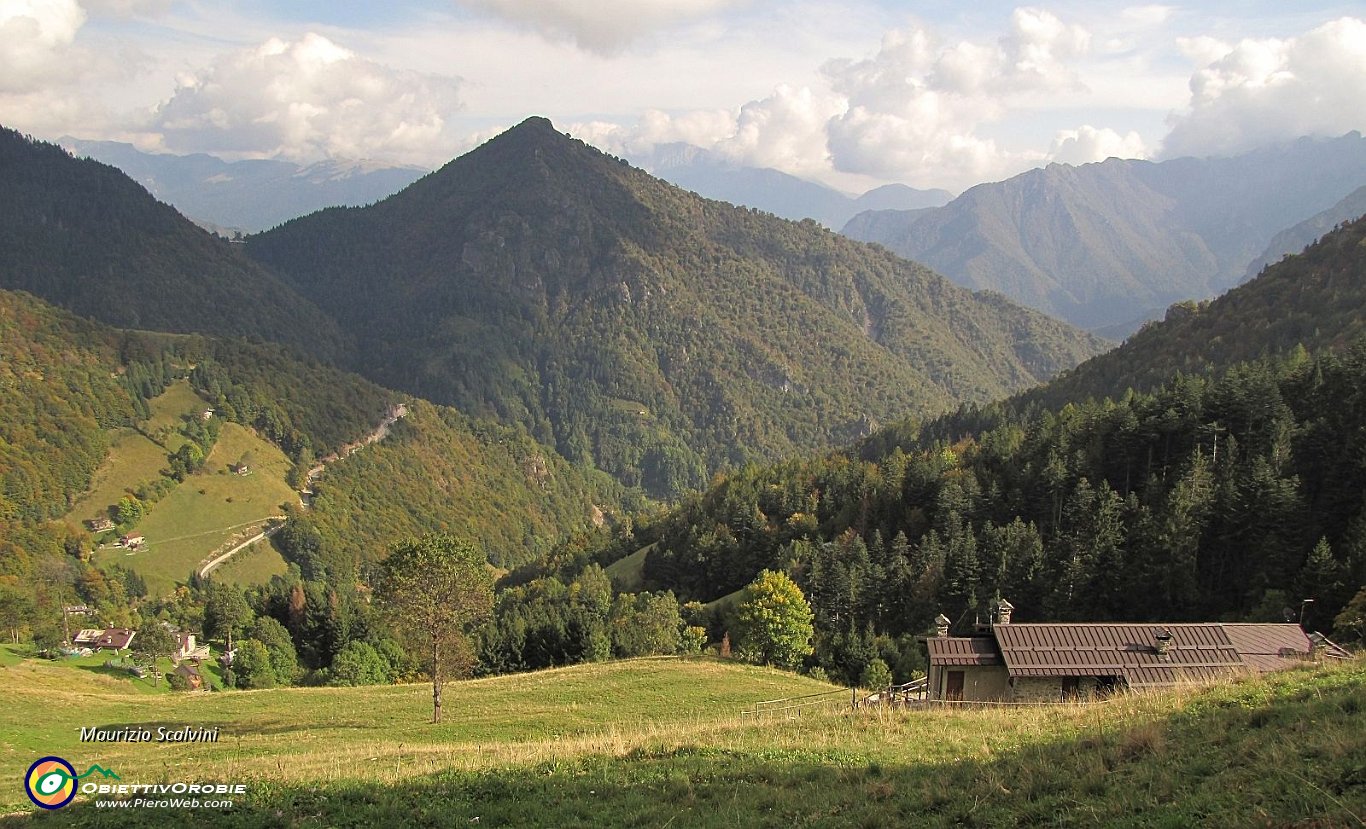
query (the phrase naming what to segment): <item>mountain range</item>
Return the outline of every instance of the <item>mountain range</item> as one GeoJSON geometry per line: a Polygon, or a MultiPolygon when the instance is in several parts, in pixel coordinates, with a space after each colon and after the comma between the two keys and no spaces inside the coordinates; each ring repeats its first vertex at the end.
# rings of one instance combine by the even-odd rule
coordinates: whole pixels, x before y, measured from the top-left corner
{"type": "Polygon", "coordinates": [[[1342,351],[1366,335],[1366,321],[1360,311],[1366,304],[1366,216],[1340,226],[1298,254],[1288,256],[1267,267],[1260,275],[1211,301],[1173,304],[1161,321],[1149,323],[1119,347],[1087,361],[1044,386],[1021,394],[1022,401],[1039,400],[1054,408],[1091,397],[1119,397],[1129,389],[1150,390],[1168,381],[1177,370],[1191,376],[1213,376],[1225,367],[1271,355],[1285,355],[1301,347],[1311,352],[1342,351]]]}
{"type": "Polygon", "coordinates": [[[715,153],[688,144],[675,143],[656,146],[651,152],[631,159],[650,173],[708,198],[763,210],[794,221],[810,218],[837,230],[860,212],[882,210],[907,210],[943,206],[954,197],[948,191],[937,189],[921,190],[901,184],[889,184],[853,197],[827,186],[770,168],[760,168],[734,163],[715,153]]]}
{"type": "Polygon", "coordinates": [[[243,254],[243,249],[197,227],[115,168],[90,159],[75,159],[61,148],[0,127],[0,288],[27,291],[81,314],[119,327],[258,338],[288,343],[309,354],[328,359],[341,359],[347,339],[335,322],[275,276],[243,254]]]}
{"type": "Polygon", "coordinates": [[[175,207],[184,215],[224,235],[258,232],[325,207],[368,204],[390,195],[429,172],[423,168],[372,163],[325,161],[305,166],[278,159],[227,161],[206,154],[180,155],[142,152],[128,143],[84,140],[65,137],[56,142],[79,156],[92,158],[118,168],[147,189],[153,196],[175,207]]]}
{"type": "Polygon", "coordinates": [[[1252,262],[1266,250],[1274,235],[1334,206],[1366,182],[1366,140],[1357,132],[1334,139],[1306,139],[1229,158],[1183,158],[1159,163],[1114,159],[1078,167],[1054,163],[1001,182],[974,186],[946,206],[929,211],[861,214],[843,228],[850,237],[880,243],[971,288],[996,290],[1024,304],[1092,330],[1119,325],[1125,334],[1175,301],[1210,298],[1244,279],[1252,262]]]}
{"type": "MultiPolygon", "coordinates": [[[[431,171],[422,168],[366,162],[324,161],[305,166],[278,159],[225,160],[205,154],[180,155],[144,152],[124,142],[82,140],[64,136],[57,143],[79,157],[88,157],[119,168],[157,197],[205,228],[224,236],[264,231],[291,219],[333,206],[362,206],[386,198],[431,171]]],[[[827,186],[773,169],[736,164],[713,152],[683,143],[663,144],[630,159],[652,174],[709,198],[760,209],[791,220],[811,218],[831,228],[839,228],[860,212],[943,206],[953,195],[944,190],[920,190],[899,184],[886,185],[854,197],[827,186]]]]}
{"type": "Polygon", "coordinates": [[[532,118],[373,207],[324,210],[249,239],[248,253],[322,308],[356,338],[357,369],[374,380],[480,416],[521,424],[572,460],[589,460],[625,481],[661,496],[700,484],[717,468],[851,440],[877,423],[908,412],[930,413],[965,400],[986,400],[1036,383],[1102,349],[1101,341],[993,295],[972,295],[926,269],[820,228],[701,198],[559,133],[544,119],[532,118]]]}

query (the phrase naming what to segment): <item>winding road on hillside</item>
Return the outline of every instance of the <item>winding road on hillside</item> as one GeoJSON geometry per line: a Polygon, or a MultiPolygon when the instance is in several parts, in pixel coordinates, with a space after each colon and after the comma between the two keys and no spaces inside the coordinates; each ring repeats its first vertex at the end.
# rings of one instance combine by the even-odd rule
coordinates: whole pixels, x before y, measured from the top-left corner
{"type": "MultiPolygon", "coordinates": [[[[409,413],[406,404],[400,403],[391,409],[375,429],[360,440],[345,445],[336,453],[331,454],[324,458],[307,473],[301,494],[301,505],[306,509],[309,505],[303,494],[310,490],[314,481],[325,470],[328,465],[349,456],[359,449],[384,439],[389,433],[393,425],[409,413]]],[[[234,555],[260,541],[269,538],[282,529],[285,516],[269,516],[262,521],[273,522],[261,531],[205,563],[198,571],[199,578],[203,579],[214,569],[230,559],[234,555]]]]}

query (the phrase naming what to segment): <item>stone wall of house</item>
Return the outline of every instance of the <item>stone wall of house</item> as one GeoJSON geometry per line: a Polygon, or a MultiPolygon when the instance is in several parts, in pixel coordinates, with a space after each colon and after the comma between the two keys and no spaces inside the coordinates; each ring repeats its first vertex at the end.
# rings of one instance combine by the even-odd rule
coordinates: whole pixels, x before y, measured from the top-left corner
{"type": "MultiPolygon", "coordinates": [[[[1063,677],[1016,677],[1013,682],[1011,701],[1020,702],[1065,702],[1063,691],[1063,677]]],[[[1079,677],[1077,685],[1077,699],[1084,700],[1095,698],[1098,683],[1095,677],[1079,677]]]]}

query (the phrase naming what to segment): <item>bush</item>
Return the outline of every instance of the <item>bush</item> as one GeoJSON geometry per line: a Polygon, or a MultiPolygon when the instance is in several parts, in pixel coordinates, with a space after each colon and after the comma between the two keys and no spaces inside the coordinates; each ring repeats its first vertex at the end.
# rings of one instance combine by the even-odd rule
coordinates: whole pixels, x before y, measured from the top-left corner
{"type": "Polygon", "coordinates": [[[886,662],[879,658],[875,658],[867,665],[859,679],[859,686],[867,690],[878,691],[887,689],[892,683],[892,673],[886,662]]]}

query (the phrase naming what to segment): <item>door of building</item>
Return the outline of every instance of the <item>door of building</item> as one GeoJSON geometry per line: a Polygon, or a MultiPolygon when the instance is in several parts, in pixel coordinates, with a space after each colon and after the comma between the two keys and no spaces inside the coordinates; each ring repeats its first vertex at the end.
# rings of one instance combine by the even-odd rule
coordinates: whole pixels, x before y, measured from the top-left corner
{"type": "Polygon", "coordinates": [[[945,699],[959,701],[963,700],[964,680],[964,671],[949,671],[947,675],[945,699]]]}

